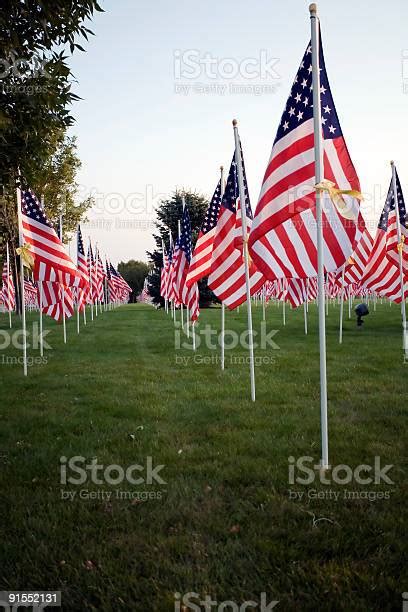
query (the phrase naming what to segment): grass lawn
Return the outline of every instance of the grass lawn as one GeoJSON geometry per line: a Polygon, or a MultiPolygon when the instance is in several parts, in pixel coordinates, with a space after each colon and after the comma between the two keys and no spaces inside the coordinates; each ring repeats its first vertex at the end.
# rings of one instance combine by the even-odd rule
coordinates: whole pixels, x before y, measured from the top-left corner
{"type": "MultiPolygon", "coordinates": [[[[256,366],[257,402],[250,402],[248,365],[244,361],[247,352],[240,347],[227,351],[225,372],[216,362],[218,351],[200,345],[195,353],[187,348],[175,349],[175,330],[171,317],[146,305],[129,305],[101,315],[77,334],[75,320],[67,322],[68,344],[63,346],[61,327],[47,320],[48,364],[31,366],[25,380],[20,366],[5,361],[22,353],[10,347],[0,351],[1,400],[0,409],[0,590],[61,590],[63,611],[115,610],[162,611],[184,610],[173,594],[195,592],[201,601],[208,595],[218,602],[255,600],[280,600],[274,610],[402,610],[402,593],[408,590],[407,551],[407,367],[402,358],[399,306],[379,303],[359,332],[345,309],[344,344],[338,345],[338,305],[330,305],[327,320],[327,353],[329,413],[329,453],[331,465],[346,464],[353,469],[362,464],[374,465],[375,457],[393,466],[387,474],[393,483],[320,484],[317,469],[312,484],[290,483],[290,458],[313,457],[312,465],[320,460],[319,373],[316,305],[309,306],[309,335],[304,337],[303,310],[287,310],[286,327],[282,326],[282,307],[267,307],[267,327],[279,331],[273,338],[280,349],[258,349],[255,354],[264,361],[256,366]],[[89,472],[86,484],[61,484],[60,457],[81,456],[104,465],[146,465],[150,456],[164,483],[93,483],[89,472]]],[[[246,308],[226,315],[226,328],[240,332],[246,329],[246,308]]],[[[208,324],[219,330],[221,309],[203,310],[199,328],[208,324]]],[[[263,309],[254,307],[254,328],[259,331],[263,309]]],[[[8,318],[1,314],[0,330],[7,330],[8,318]]],[[[29,314],[29,329],[37,316],[29,314]]],[[[67,477],[79,477],[68,467],[67,477]]]]}

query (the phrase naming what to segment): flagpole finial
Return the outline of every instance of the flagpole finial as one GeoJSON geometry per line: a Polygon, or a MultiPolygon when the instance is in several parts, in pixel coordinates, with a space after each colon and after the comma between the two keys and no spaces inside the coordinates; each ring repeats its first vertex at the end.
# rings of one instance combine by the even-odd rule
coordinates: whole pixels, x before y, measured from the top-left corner
{"type": "Polygon", "coordinates": [[[220,167],[221,172],[223,169],[224,171],[224,167],[222,164],[220,167]]]}
{"type": "Polygon", "coordinates": [[[391,160],[390,162],[391,166],[393,166],[395,162],[393,161],[395,160],[391,160]]]}
{"type": "Polygon", "coordinates": [[[236,127],[238,123],[239,122],[235,119],[233,119],[232,124],[235,128],[236,127]]]}
{"type": "Polygon", "coordinates": [[[309,6],[309,12],[312,14],[317,14],[317,4],[315,3],[311,3],[309,6]]]}

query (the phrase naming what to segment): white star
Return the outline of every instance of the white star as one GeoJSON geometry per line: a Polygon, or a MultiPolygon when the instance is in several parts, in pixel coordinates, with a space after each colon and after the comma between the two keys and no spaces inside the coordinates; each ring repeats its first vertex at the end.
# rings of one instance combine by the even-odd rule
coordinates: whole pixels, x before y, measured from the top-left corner
{"type": "Polygon", "coordinates": [[[302,88],[305,88],[307,85],[307,80],[308,79],[304,78],[301,84],[302,88]]]}
{"type": "Polygon", "coordinates": [[[303,112],[299,111],[298,115],[297,116],[299,122],[303,117],[303,112]]]}
{"type": "Polygon", "coordinates": [[[333,135],[336,130],[336,127],[335,127],[331,125],[330,127],[329,125],[329,129],[330,133],[333,133],[333,135]]]}
{"type": "Polygon", "coordinates": [[[283,129],[286,131],[289,127],[289,124],[286,120],[283,125],[283,129]]]}
{"type": "Polygon", "coordinates": [[[321,121],[323,125],[327,122],[327,118],[322,117],[321,120],[321,121]]]}
{"type": "Polygon", "coordinates": [[[327,90],[323,85],[320,87],[320,92],[323,94],[325,94],[327,90]]]}
{"type": "Polygon", "coordinates": [[[301,100],[301,95],[299,92],[295,97],[296,102],[300,102],[301,100]]]}
{"type": "Polygon", "coordinates": [[[324,108],[324,112],[329,114],[331,111],[330,107],[327,104],[324,108]]]}
{"type": "Polygon", "coordinates": [[[303,101],[303,103],[305,106],[305,108],[308,104],[308,99],[306,96],[303,101]]]}
{"type": "Polygon", "coordinates": [[[312,65],[310,64],[308,68],[309,75],[312,71],[312,65]]]}
{"type": "Polygon", "coordinates": [[[292,116],[295,114],[295,110],[292,106],[289,111],[289,115],[292,116]]]}
{"type": "Polygon", "coordinates": [[[311,54],[312,50],[311,46],[309,46],[307,50],[307,54],[311,54]]]}

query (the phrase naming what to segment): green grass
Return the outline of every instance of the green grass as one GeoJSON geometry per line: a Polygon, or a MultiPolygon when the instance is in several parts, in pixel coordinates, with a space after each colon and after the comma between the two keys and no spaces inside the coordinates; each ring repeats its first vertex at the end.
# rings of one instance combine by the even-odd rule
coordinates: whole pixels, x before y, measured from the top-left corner
{"type": "MultiPolygon", "coordinates": [[[[338,344],[338,306],[330,305],[327,320],[327,345],[330,463],[355,467],[381,456],[381,464],[392,464],[392,485],[289,484],[288,457],[311,456],[317,464],[320,455],[319,380],[316,305],[309,306],[309,336],[304,336],[303,311],[287,310],[287,327],[282,327],[282,309],[272,304],[267,310],[268,329],[279,329],[274,339],[281,349],[255,351],[272,362],[256,366],[257,402],[250,402],[248,365],[231,362],[231,355],[245,357],[243,348],[227,351],[225,372],[216,364],[195,363],[191,349],[175,350],[174,326],[169,315],[146,306],[128,306],[102,314],[77,335],[75,321],[68,321],[68,345],[63,345],[61,327],[47,320],[48,364],[31,366],[26,380],[19,365],[7,365],[1,361],[21,353],[9,347],[0,352],[1,393],[0,414],[0,590],[61,589],[64,611],[117,610],[174,611],[174,592],[211,595],[213,600],[259,601],[261,592],[280,602],[276,610],[402,610],[402,592],[408,591],[406,552],[407,501],[407,365],[402,362],[400,308],[378,303],[376,312],[367,316],[363,331],[345,316],[343,345],[338,344]],[[151,455],[154,465],[163,464],[164,485],[60,485],[60,456],[97,457],[100,464],[144,464],[151,455]],[[79,499],[79,490],[110,491],[117,489],[152,492],[157,498],[144,501],[79,499]],[[386,492],[390,499],[343,499],[344,490],[386,492]],[[307,498],[308,491],[339,491],[339,500],[307,498]],[[74,501],[61,500],[61,489],[77,491],[74,501]],[[301,501],[290,499],[289,489],[306,492],[301,501]],[[182,357],[191,358],[188,366],[175,362],[182,357]]],[[[246,328],[246,308],[226,315],[226,328],[241,331],[246,328]]],[[[220,308],[202,311],[200,325],[220,326],[220,308]]],[[[216,356],[219,351],[198,347],[196,361],[216,356]]],[[[260,306],[254,308],[254,327],[259,331],[262,312],[260,306]]],[[[0,314],[0,330],[7,330],[7,316],[0,314]]],[[[36,317],[29,314],[29,327],[36,317]]]]}

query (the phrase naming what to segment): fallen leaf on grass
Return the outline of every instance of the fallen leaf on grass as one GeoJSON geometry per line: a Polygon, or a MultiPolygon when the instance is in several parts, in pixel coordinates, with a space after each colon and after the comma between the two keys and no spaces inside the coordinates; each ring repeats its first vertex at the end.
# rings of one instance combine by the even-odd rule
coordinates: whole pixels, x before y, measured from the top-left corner
{"type": "Polygon", "coordinates": [[[92,560],[86,560],[84,563],[84,565],[85,569],[89,571],[93,571],[93,570],[97,569],[97,567],[93,562],[92,560]]]}

